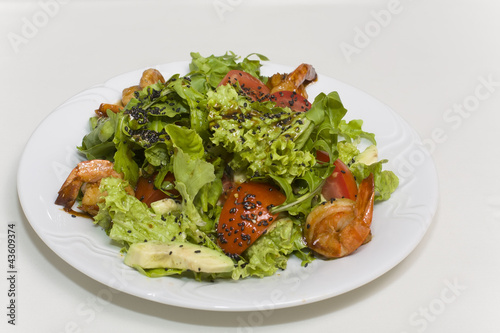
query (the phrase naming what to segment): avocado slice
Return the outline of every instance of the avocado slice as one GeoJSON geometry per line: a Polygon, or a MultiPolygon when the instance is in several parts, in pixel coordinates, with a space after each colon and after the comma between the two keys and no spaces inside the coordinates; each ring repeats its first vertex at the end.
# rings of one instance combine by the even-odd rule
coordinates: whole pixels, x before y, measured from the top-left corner
{"type": "Polygon", "coordinates": [[[231,258],[218,251],[200,245],[180,242],[174,242],[166,243],[154,241],[135,243],[130,246],[124,260],[125,264],[131,267],[141,267],[142,269],[165,268],[184,269],[191,270],[195,272],[216,273],[231,272],[234,267],[234,263],[231,258]]]}

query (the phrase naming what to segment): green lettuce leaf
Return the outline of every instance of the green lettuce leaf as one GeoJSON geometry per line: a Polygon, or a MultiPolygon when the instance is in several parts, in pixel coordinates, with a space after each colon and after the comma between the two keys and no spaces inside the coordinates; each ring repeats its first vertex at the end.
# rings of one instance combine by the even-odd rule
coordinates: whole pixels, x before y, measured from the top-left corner
{"type": "Polygon", "coordinates": [[[192,51],[191,56],[192,60],[190,64],[190,76],[192,81],[192,85],[199,91],[204,93],[216,87],[230,70],[242,70],[264,81],[266,79],[260,76],[260,69],[261,65],[260,61],[266,61],[269,59],[263,55],[257,53],[253,53],[244,58],[242,61],[239,61],[240,57],[236,55],[232,52],[228,52],[221,56],[216,56],[212,55],[207,57],[203,57],[198,53],[192,51]],[[259,60],[251,60],[250,58],[255,55],[259,60]]]}
{"type": "Polygon", "coordinates": [[[175,187],[179,192],[182,198],[183,210],[189,222],[190,236],[196,243],[207,239],[205,235],[200,233],[203,231],[212,231],[214,227],[215,221],[211,220],[203,219],[201,212],[194,203],[195,198],[204,186],[211,183],[216,179],[213,165],[195,156],[184,153],[180,148],[176,152],[173,165],[173,170],[176,181],[175,187]]]}
{"type": "Polygon", "coordinates": [[[164,216],[157,215],[143,203],[132,195],[127,194],[126,189],[129,185],[127,182],[118,178],[110,177],[101,180],[100,189],[107,192],[103,202],[99,204],[99,212],[94,219],[95,223],[99,225],[105,229],[111,239],[125,245],[140,242],[155,240],[165,242],[176,240],[182,241],[186,239],[186,233],[182,223],[178,223],[181,217],[172,215],[164,216]]]}
{"type": "Polygon", "coordinates": [[[275,107],[272,103],[263,104],[255,103],[249,104],[245,98],[238,95],[233,87],[229,85],[225,85],[218,88],[215,92],[208,94],[209,113],[208,117],[213,134],[211,138],[212,143],[223,148],[230,153],[234,153],[229,165],[233,170],[245,170],[248,178],[270,175],[277,175],[291,179],[302,175],[315,164],[315,156],[310,152],[302,149],[294,143],[309,129],[310,121],[303,113],[294,112],[289,109],[275,107]]]}
{"type": "Polygon", "coordinates": [[[372,164],[368,165],[359,162],[351,164],[350,169],[357,180],[359,184],[359,182],[367,177],[372,173],[374,175],[375,195],[375,201],[383,201],[389,199],[391,195],[396,189],[399,185],[399,180],[397,176],[391,171],[387,170],[382,170],[383,164],[388,161],[384,159],[372,164]]]}
{"type": "MultiPolygon", "coordinates": [[[[274,229],[262,236],[250,247],[244,253],[245,260],[239,262],[237,267],[232,271],[232,278],[236,280],[250,276],[263,277],[272,275],[279,269],[286,269],[289,256],[296,251],[302,251],[306,246],[302,239],[302,230],[299,223],[295,222],[290,218],[284,218],[277,221],[274,229]]],[[[310,261],[312,257],[308,257],[306,260],[310,261]]]]}
{"type": "Polygon", "coordinates": [[[95,159],[105,159],[112,160],[116,149],[115,145],[113,141],[116,126],[118,119],[118,115],[108,109],[107,113],[107,117],[93,117],[89,119],[90,127],[90,132],[83,137],[81,145],[77,149],[84,154],[88,160],[95,159]]]}

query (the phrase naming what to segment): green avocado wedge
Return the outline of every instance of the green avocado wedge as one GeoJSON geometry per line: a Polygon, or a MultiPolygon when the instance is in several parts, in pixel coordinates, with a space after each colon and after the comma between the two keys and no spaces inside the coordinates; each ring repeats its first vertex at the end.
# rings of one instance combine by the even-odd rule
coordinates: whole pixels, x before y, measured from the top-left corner
{"type": "Polygon", "coordinates": [[[145,242],[141,243],[135,243],[130,246],[123,262],[129,266],[135,268],[139,267],[143,269],[165,268],[190,270],[194,272],[217,273],[231,272],[234,267],[234,263],[231,258],[218,251],[199,245],[190,243],[178,242],[162,243],[164,242],[145,242]]]}

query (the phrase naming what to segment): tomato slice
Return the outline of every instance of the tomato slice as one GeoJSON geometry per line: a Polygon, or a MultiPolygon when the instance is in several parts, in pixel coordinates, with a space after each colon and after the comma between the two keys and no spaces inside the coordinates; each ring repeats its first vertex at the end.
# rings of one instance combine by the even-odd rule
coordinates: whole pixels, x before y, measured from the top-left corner
{"type": "MultiPolygon", "coordinates": [[[[347,198],[352,200],[356,200],[358,190],[356,181],[352,173],[346,165],[338,158],[334,163],[335,168],[331,176],[327,178],[322,190],[322,195],[328,200],[340,198],[347,198]]],[[[321,151],[317,151],[317,160],[324,162],[329,162],[329,155],[325,152],[321,151]]]]}
{"type": "Polygon", "coordinates": [[[280,91],[273,93],[269,96],[269,100],[275,101],[277,106],[282,107],[288,107],[294,111],[303,112],[308,111],[311,107],[311,103],[305,98],[301,95],[295,92],[291,91],[280,91]]]}
{"type": "Polygon", "coordinates": [[[219,86],[222,85],[230,84],[236,87],[238,82],[240,88],[243,93],[249,97],[254,101],[264,101],[268,99],[270,90],[264,83],[257,78],[246,72],[238,70],[230,70],[226,75],[219,84],[219,86]]]}
{"type": "Polygon", "coordinates": [[[278,107],[288,107],[294,111],[303,112],[309,110],[311,106],[311,103],[301,95],[293,91],[280,91],[270,94],[270,89],[263,82],[246,72],[238,70],[230,70],[218,85],[223,85],[230,84],[236,87],[238,82],[242,93],[243,93],[254,101],[258,101],[260,102],[269,100],[275,102],[278,107]]]}
{"type": "Polygon", "coordinates": [[[229,257],[237,257],[252,244],[262,235],[267,232],[267,230],[276,219],[279,214],[270,214],[269,208],[282,204],[286,198],[284,194],[280,192],[278,188],[268,184],[253,182],[246,182],[239,185],[234,185],[222,209],[217,226],[217,243],[229,257]]]}
{"type": "MultiPolygon", "coordinates": [[[[154,186],[156,174],[148,177],[140,177],[137,184],[135,192],[135,197],[149,206],[153,202],[170,197],[175,197],[179,195],[179,191],[173,190],[169,191],[170,196],[154,186]]],[[[169,181],[173,183],[175,179],[173,173],[167,173],[163,181],[169,181]]]]}

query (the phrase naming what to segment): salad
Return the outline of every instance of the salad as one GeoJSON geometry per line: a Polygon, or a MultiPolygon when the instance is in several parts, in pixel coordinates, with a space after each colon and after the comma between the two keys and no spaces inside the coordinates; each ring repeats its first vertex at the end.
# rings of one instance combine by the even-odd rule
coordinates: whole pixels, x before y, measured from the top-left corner
{"type": "Polygon", "coordinates": [[[309,102],[306,87],[318,80],[314,67],[303,63],[290,73],[277,73],[269,77],[261,75],[262,62],[269,60],[261,54],[251,54],[243,59],[231,52],[205,57],[193,51],[188,73],[179,73],[166,78],[156,69],[145,70],[136,87],[125,87],[121,100],[114,104],[102,103],[90,119],[90,130],[77,149],[87,158],[75,167],[62,186],[55,203],[71,213],[76,202],[79,210],[90,216],[125,253],[124,263],[151,277],[170,276],[188,276],[199,280],[234,279],[271,276],[279,269],[286,269],[288,258],[297,256],[304,266],[315,259],[330,260],[352,254],[372,237],[370,228],[374,203],[389,199],[399,184],[395,173],[382,169],[387,160],[379,159],[374,134],[362,130],[363,120],[345,120],[346,111],[337,92],[321,93],[309,102]]]}

